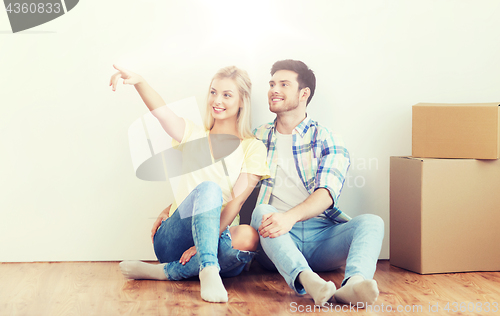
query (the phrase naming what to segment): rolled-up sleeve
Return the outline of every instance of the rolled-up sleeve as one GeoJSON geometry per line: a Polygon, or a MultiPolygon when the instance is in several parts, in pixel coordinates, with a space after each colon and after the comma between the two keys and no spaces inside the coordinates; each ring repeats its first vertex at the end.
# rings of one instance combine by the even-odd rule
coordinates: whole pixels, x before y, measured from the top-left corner
{"type": "Polygon", "coordinates": [[[334,205],[336,205],[346,178],[348,169],[350,165],[350,159],[348,150],[346,149],[343,141],[340,136],[334,134],[329,131],[324,129],[319,136],[321,144],[320,151],[320,155],[318,161],[318,167],[315,182],[315,189],[324,188],[328,190],[334,202],[334,205]]]}

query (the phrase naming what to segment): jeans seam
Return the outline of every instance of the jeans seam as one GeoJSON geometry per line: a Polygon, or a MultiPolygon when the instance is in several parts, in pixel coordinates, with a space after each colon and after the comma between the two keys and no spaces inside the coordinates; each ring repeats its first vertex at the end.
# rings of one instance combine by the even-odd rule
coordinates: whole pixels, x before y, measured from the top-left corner
{"type": "Polygon", "coordinates": [[[301,222],[302,234],[300,241],[300,245],[301,249],[299,249],[301,253],[303,253],[305,244],[304,242],[305,238],[305,229],[304,225],[305,226],[303,222],[301,222]]]}
{"type": "MultiPolygon", "coordinates": [[[[198,253],[197,244],[197,238],[198,236],[196,228],[196,222],[194,218],[194,214],[195,212],[196,206],[199,196],[199,191],[195,188],[196,193],[196,197],[193,202],[193,207],[191,213],[191,219],[192,223],[191,228],[192,226],[193,241],[195,245],[195,247],[198,253]]],[[[202,264],[200,261],[200,272],[202,264]]],[[[201,255],[200,258],[201,260],[201,255]]]]}
{"type": "MultiPolygon", "coordinates": [[[[196,187],[195,189],[196,193],[196,197],[193,202],[192,215],[191,213],[192,222],[192,226],[193,240],[196,248],[196,245],[198,240],[198,236],[196,228],[197,227],[197,223],[194,217],[196,214],[195,210],[196,210],[198,200],[200,196],[199,197],[200,192],[196,187]]],[[[201,254],[200,256],[200,264],[199,271],[201,272],[205,267],[210,266],[206,264],[208,263],[202,263],[201,260],[201,254]]],[[[197,248],[197,252],[199,252],[197,248]]],[[[216,266],[218,265],[214,265],[212,266],[216,266]]]]}

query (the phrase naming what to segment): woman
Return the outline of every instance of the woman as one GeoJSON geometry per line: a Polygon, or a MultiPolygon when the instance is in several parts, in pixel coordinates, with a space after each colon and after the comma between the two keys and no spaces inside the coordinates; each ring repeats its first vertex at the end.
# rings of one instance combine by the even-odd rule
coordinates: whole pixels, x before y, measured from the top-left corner
{"type": "Polygon", "coordinates": [[[115,92],[119,78],[124,79],[124,84],[129,84],[134,86],[147,106],[173,140],[183,152],[183,158],[190,149],[196,154],[190,156],[196,158],[199,147],[197,141],[206,139],[213,164],[206,168],[201,168],[185,175],[172,208],[168,207],[162,212],[153,226],[152,235],[156,255],[161,264],[155,265],[137,261],[126,261],[119,264],[125,277],[135,279],[179,280],[199,275],[201,286],[201,297],[208,302],[227,302],[228,298],[220,276],[234,276],[240,273],[257,248],[259,238],[257,232],[248,225],[228,227],[235,219],[245,201],[261,178],[269,176],[269,171],[266,164],[266,147],[252,136],[250,129],[250,101],[251,83],[246,72],[233,66],[220,69],[213,78],[209,89],[204,128],[195,126],[191,121],[179,117],[168,108],[158,93],[153,90],[141,76],[120,67],[114,66],[119,71],[111,77],[110,84],[115,92]],[[228,144],[234,144],[233,139],[238,140],[237,149],[226,155],[220,154],[220,148],[227,153],[228,144]]]}

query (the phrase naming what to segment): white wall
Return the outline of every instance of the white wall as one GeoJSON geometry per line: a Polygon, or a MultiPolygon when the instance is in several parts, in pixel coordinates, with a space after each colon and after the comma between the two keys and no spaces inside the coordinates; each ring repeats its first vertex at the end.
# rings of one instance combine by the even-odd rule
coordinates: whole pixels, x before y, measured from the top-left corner
{"type": "Polygon", "coordinates": [[[233,64],[248,70],[253,82],[253,125],[257,126],[274,118],[267,110],[266,94],[270,67],[274,61],[287,58],[302,59],[316,72],[318,84],[316,94],[309,108],[309,115],[343,136],[352,156],[353,164],[340,201],[342,209],[350,215],[373,213],[383,217],[387,228],[381,258],[389,257],[389,156],[411,154],[411,105],[420,102],[500,102],[500,43],[498,39],[499,1],[437,0],[289,1],[174,1],[86,0],[62,17],[36,28],[12,35],[6,13],[0,11],[0,261],[41,261],[155,259],[149,236],[152,222],[169,200],[166,183],[141,181],[134,176],[128,147],[127,130],[131,123],[147,111],[133,88],[120,86],[114,94],[108,86],[113,62],[143,74],[168,102],[194,95],[202,105],[210,78],[218,68],[233,64]]]}

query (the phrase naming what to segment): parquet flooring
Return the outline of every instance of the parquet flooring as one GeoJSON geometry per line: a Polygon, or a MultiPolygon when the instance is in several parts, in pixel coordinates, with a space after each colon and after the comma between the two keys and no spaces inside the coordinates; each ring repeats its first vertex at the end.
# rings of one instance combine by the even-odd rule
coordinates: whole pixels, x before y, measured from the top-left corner
{"type": "MultiPolygon", "coordinates": [[[[179,282],[138,280],[125,280],[119,270],[117,262],[62,262],[58,263],[0,263],[0,315],[54,316],[59,315],[218,315],[285,315],[314,312],[313,302],[308,295],[298,296],[290,289],[278,273],[264,270],[254,261],[249,271],[244,271],[240,276],[223,280],[229,295],[229,302],[222,304],[206,303],[200,299],[198,278],[179,282]]],[[[322,308],[316,307],[316,313],[323,314],[334,313],[368,315],[386,315],[391,313],[395,315],[500,315],[500,272],[455,273],[451,274],[421,275],[391,266],[388,261],[379,261],[375,278],[379,284],[380,296],[375,304],[365,309],[333,304],[322,308]],[[444,310],[448,302],[449,311],[444,310]]],[[[331,280],[338,286],[343,278],[343,269],[319,274],[323,277],[331,280]]]]}

